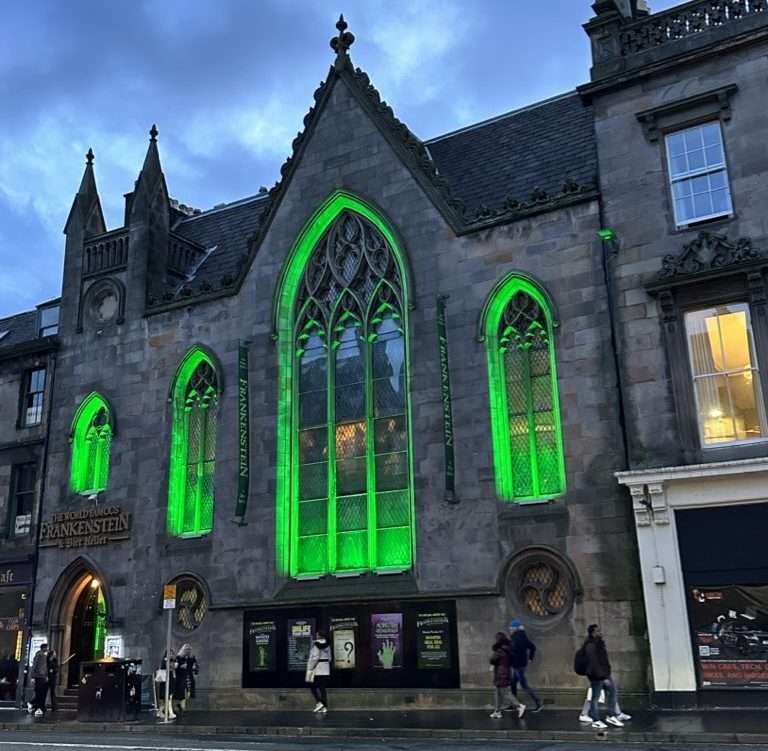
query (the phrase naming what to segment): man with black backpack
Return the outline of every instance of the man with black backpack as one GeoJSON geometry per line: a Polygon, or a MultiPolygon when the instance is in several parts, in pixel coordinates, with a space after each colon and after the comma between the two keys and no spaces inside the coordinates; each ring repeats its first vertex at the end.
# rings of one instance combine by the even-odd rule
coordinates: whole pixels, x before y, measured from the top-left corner
{"type": "Polygon", "coordinates": [[[632,719],[618,708],[618,694],[616,686],[611,676],[611,668],[606,648],[599,625],[593,624],[588,627],[588,636],[584,644],[577,652],[574,658],[574,669],[577,674],[586,676],[590,683],[591,695],[589,715],[592,721],[592,727],[596,729],[604,729],[608,726],[600,720],[598,705],[598,700],[601,691],[605,690],[609,714],[605,721],[609,724],[618,727],[623,727],[623,722],[632,719]]]}

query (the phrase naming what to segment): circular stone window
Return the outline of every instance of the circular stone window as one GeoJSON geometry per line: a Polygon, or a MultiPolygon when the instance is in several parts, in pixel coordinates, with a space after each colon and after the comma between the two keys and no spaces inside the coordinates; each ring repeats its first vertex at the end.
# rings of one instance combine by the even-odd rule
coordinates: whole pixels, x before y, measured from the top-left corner
{"type": "Polygon", "coordinates": [[[522,615],[542,623],[558,621],[571,610],[576,596],[576,581],[573,569],[565,560],[555,553],[539,549],[533,549],[522,553],[513,560],[509,568],[506,579],[506,596],[512,607],[522,615]]]}
{"type": "Polygon", "coordinates": [[[208,604],[206,595],[202,586],[197,580],[190,577],[180,578],[175,582],[177,590],[176,599],[176,625],[181,631],[190,632],[196,630],[202,623],[208,610],[208,604]]]}
{"type": "Polygon", "coordinates": [[[96,286],[89,295],[88,311],[91,318],[98,323],[106,323],[114,319],[118,312],[120,304],[119,295],[118,291],[112,283],[104,283],[96,286]]]}

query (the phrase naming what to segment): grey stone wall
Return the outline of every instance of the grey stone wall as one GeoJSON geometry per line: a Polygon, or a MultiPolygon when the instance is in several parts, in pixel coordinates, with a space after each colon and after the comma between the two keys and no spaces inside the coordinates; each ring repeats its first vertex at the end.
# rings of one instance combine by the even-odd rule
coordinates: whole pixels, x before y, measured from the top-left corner
{"type": "MultiPolygon", "coordinates": [[[[768,120],[764,117],[766,86],[766,42],[762,42],[736,50],[704,56],[686,66],[678,66],[594,98],[601,182],[606,224],[618,233],[620,249],[615,266],[618,312],[632,468],[674,465],[681,459],[667,360],[661,338],[662,330],[656,301],[646,294],[642,286],[660,270],[663,255],[676,254],[702,230],[726,235],[730,239],[751,238],[762,248],[768,235],[768,220],[762,208],[768,199],[768,146],[768,120]],[[731,117],[722,127],[735,216],[686,231],[676,230],[663,160],[664,138],[653,144],[645,137],[636,113],[735,83],[739,87],[731,101],[731,117]]],[[[685,112],[678,116],[685,123],[685,112]]]]}
{"type": "MultiPolygon", "coordinates": [[[[111,401],[117,422],[109,487],[98,501],[133,512],[132,540],[86,550],[87,559],[109,585],[112,629],[124,633],[128,653],[156,661],[162,647],[164,630],[160,602],[161,585],[182,571],[194,572],[209,585],[214,609],[191,638],[203,664],[201,688],[237,688],[241,683],[242,609],[216,610],[216,606],[269,602],[282,585],[275,571],[275,436],[278,399],[276,349],[271,339],[271,307],[278,275],[303,224],[334,189],[344,188],[378,205],[402,239],[413,273],[410,319],[416,522],[416,583],[423,594],[485,592],[480,606],[459,594],[462,685],[488,686],[488,650],[495,631],[513,615],[503,596],[494,595],[509,556],[528,545],[548,546],[570,557],[577,569],[583,593],[569,617],[546,630],[531,629],[542,650],[536,678],[546,687],[581,687],[571,668],[572,655],[589,621],[603,621],[616,655],[617,671],[624,684],[643,686],[639,591],[628,503],[613,483],[612,472],[624,467],[604,289],[595,234],[600,225],[597,203],[587,203],[458,239],[344,84],[338,83],[319,121],[239,295],[142,319],[129,311],[126,323],[76,333],[72,327],[63,329],[47,483],[48,511],[83,506],[68,490],[69,447],[66,430],[81,399],[96,389],[111,401]],[[514,508],[496,500],[491,451],[486,358],[475,332],[482,305],[495,283],[515,269],[536,275],[556,302],[560,324],[556,338],[565,441],[568,491],[549,505],[514,508]],[[202,540],[170,540],[165,530],[170,424],[169,390],[178,363],[194,343],[210,348],[222,364],[224,384],[219,423],[214,532],[202,540]],[[251,494],[246,527],[233,525],[237,470],[236,367],[238,339],[251,340],[251,494]],[[443,502],[443,445],[435,296],[448,293],[448,329],[456,438],[458,505],[443,502]]],[[[36,621],[41,629],[54,624],[58,615],[44,610],[60,574],[80,551],[51,548],[42,551],[36,621]]],[[[65,282],[63,308],[73,310],[78,288],[65,282]]],[[[348,585],[340,580],[337,590],[342,597],[348,585]]]]}

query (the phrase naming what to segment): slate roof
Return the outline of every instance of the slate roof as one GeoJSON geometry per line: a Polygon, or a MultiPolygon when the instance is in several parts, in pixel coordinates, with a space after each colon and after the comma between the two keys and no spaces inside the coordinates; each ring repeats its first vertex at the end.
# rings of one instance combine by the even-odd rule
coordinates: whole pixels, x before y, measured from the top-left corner
{"type": "Polygon", "coordinates": [[[266,194],[249,197],[193,216],[183,220],[173,228],[176,233],[203,246],[206,250],[211,251],[196,271],[194,278],[196,284],[207,282],[215,286],[226,276],[234,279],[248,254],[248,238],[255,233],[270,202],[270,197],[266,194]]]}
{"type": "Polygon", "coordinates": [[[536,188],[552,195],[560,193],[567,178],[583,186],[595,182],[597,173],[597,158],[592,109],[583,104],[577,92],[572,92],[452,133],[434,138],[425,143],[441,175],[448,180],[452,193],[462,199],[468,209],[475,209],[482,205],[496,207],[509,197],[522,201],[528,200],[536,188]]]}
{"type": "MultiPolygon", "coordinates": [[[[427,141],[425,145],[441,176],[447,179],[452,195],[462,200],[470,213],[482,206],[497,209],[510,197],[523,203],[530,200],[534,191],[544,191],[552,197],[562,194],[565,181],[569,180],[580,186],[590,186],[596,183],[597,159],[592,109],[584,104],[575,91],[427,141]]],[[[208,284],[215,288],[237,276],[248,254],[249,238],[255,234],[272,201],[271,194],[259,194],[182,219],[173,229],[179,234],[202,245],[210,252],[194,275],[194,285],[208,284]]]]}
{"type": "Polygon", "coordinates": [[[0,350],[4,350],[26,342],[32,341],[38,338],[38,312],[33,310],[14,315],[0,320],[0,350]],[[3,337],[3,332],[7,332],[4,336],[3,337]]]}

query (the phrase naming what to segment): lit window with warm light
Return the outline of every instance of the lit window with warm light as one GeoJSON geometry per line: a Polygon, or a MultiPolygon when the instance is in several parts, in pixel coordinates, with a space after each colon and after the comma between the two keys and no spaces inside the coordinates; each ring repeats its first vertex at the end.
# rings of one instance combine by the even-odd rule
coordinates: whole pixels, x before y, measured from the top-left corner
{"type": "Polygon", "coordinates": [[[755,351],[749,306],[744,303],[735,303],[687,313],[685,323],[701,440],[704,447],[764,440],[767,434],[765,411],[761,392],[760,377],[755,351]]]}

